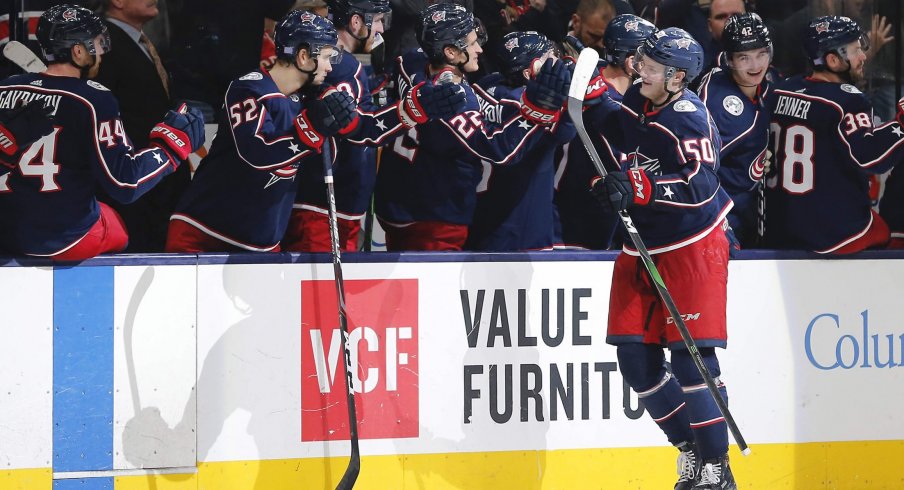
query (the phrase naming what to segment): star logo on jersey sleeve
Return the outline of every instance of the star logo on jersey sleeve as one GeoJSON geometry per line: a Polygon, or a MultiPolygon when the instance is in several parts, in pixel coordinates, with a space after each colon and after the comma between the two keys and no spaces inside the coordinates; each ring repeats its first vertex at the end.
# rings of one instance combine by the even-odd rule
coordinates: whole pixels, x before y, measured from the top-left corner
{"type": "Polygon", "coordinates": [[[670,199],[672,199],[674,195],[674,193],[670,188],[670,186],[665,186],[663,187],[664,191],[663,197],[670,199]]]}
{"type": "Polygon", "coordinates": [[[300,152],[300,150],[298,146],[295,142],[291,142],[288,146],[291,151],[295,154],[300,152]]]}
{"type": "Polygon", "coordinates": [[[892,129],[892,133],[899,137],[899,138],[904,137],[904,130],[903,132],[900,126],[897,126],[892,129]]]}
{"type": "Polygon", "coordinates": [[[383,120],[381,119],[377,119],[376,122],[376,127],[382,131],[386,131],[387,128],[383,120]]]}
{"type": "Polygon", "coordinates": [[[526,130],[530,130],[531,128],[530,123],[526,120],[521,120],[523,121],[519,122],[519,128],[521,128],[526,130]]]}
{"type": "Polygon", "coordinates": [[[158,152],[154,152],[153,154],[153,158],[160,164],[163,164],[164,162],[161,156],[158,152]]]}

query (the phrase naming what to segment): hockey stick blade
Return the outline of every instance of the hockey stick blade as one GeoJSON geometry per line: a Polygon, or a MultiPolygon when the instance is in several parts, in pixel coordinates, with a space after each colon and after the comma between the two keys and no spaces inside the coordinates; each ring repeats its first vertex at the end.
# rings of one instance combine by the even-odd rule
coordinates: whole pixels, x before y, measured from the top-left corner
{"type": "Polygon", "coordinates": [[[36,54],[25,45],[18,41],[9,41],[3,49],[4,56],[26,72],[31,73],[37,73],[45,71],[47,67],[36,54]]]}
{"type": "MultiPolygon", "coordinates": [[[[751,452],[725,402],[692,337],[678,309],[629,214],[625,211],[620,211],[619,215],[661,299],[668,311],[709,391],[725,420],[728,428],[743,454],[747,456],[751,452]]],[[[599,175],[603,178],[608,174],[587,132],[583,122],[583,102],[589,82],[596,71],[599,57],[595,50],[586,47],[580,54],[574,71],[568,97],[567,110],[574,126],[599,175]]]]}
{"type": "Polygon", "coordinates": [[[593,48],[585,48],[580,53],[574,69],[568,96],[567,109],[569,116],[578,133],[580,139],[600,176],[604,178],[607,172],[584,126],[583,117],[583,104],[589,82],[596,72],[599,60],[599,54],[593,48]]]}

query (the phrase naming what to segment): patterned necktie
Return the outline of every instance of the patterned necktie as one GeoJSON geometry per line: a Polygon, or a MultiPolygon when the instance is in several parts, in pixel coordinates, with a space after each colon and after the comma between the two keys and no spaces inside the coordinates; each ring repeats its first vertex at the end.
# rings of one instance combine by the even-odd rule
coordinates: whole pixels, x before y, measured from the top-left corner
{"type": "Polygon", "coordinates": [[[168,74],[161,61],[158,53],[148,37],[142,32],[139,40],[145,45],[152,61],[154,63],[156,70],[164,88],[165,92],[169,95],[169,90],[168,85],[169,79],[168,74]]]}

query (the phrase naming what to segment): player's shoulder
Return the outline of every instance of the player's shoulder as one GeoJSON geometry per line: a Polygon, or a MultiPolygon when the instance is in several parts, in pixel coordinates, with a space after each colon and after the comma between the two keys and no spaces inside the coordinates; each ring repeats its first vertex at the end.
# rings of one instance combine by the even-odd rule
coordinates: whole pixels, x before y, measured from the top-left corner
{"type": "Polygon", "coordinates": [[[342,82],[353,82],[359,74],[362,76],[364,75],[361,62],[351,53],[345,52],[344,51],[339,63],[332,66],[332,71],[327,75],[325,83],[335,85],[342,82]]]}
{"type": "Polygon", "coordinates": [[[271,94],[280,94],[278,88],[272,78],[269,74],[260,70],[254,70],[243,75],[232,81],[227,89],[227,102],[239,98],[243,99],[249,97],[259,98],[271,94]]]}
{"type": "Polygon", "coordinates": [[[869,102],[864,93],[852,84],[827,82],[797,75],[777,84],[775,90],[779,95],[791,93],[799,94],[805,98],[833,106],[839,107],[842,111],[857,110],[870,107],[869,102]]]}
{"type": "Polygon", "coordinates": [[[418,48],[407,51],[398,57],[396,61],[396,67],[399,72],[399,74],[410,80],[415,80],[419,82],[425,72],[428,59],[422,49],[418,48]]]}
{"type": "Polygon", "coordinates": [[[692,91],[686,90],[681,97],[671,103],[667,107],[663,108],[657,120],[660,125],[670,130],[676,137],[681,138],[686,135],[693,134],[707,135],[711,133],[711,118],[708,110],[701,100],[692,91]]]}
{"type": "Polygon", "coordinates": [[[471,86],[478,97],[488,99],[492,102],[497,102],[504,99],[519,100],[520,96],[523,91],[523,87],[512,87],[506,84],[503,76],[497,72],[483,77],[471,86]]]}

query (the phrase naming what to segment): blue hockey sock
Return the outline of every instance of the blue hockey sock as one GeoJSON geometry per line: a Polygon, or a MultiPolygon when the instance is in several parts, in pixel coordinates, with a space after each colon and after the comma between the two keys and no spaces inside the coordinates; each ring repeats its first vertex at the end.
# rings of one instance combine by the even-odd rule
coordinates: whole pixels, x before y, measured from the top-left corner
{"type": "MultiPolygon", "coordinates": [[[[683,391],[687,415],[697,448],[698,454],[703,461],[723,456],[727,452],[728,446],[727,425],[717,405],[700,374],[693,362],[688,351],[681,349],[672,352],[672,368],[679,380],[683,391]]],[[[720,370],[714,349],[701,349],[701,354],[706,365],[713,377],[724,400],[728,402],[726,389],[719,379],[720,370]]]]}

